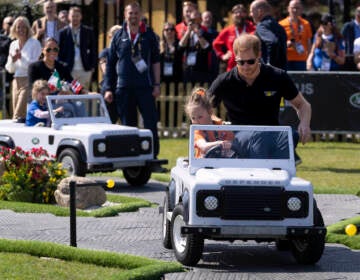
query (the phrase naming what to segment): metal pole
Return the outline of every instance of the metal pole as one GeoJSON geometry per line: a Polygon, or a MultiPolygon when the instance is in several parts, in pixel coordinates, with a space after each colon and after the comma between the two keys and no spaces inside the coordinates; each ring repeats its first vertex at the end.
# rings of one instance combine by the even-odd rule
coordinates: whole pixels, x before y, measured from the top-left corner
{"type": "Polygon", "coordinates": [[[70,181],[69,188],[70,186],[70,246],[77,247],[76,240],[76,203],[75,205],[76,197],[76,191],[75,193],[76,182],[74,181],[70,181]]]}

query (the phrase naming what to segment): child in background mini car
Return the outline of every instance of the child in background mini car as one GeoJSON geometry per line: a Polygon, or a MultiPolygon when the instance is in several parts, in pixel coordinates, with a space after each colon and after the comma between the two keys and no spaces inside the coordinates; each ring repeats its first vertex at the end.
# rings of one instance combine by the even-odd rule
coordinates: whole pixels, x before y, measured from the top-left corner
{"type": "MultiPolygon", "coordinates": [[[[220,157],[230,157],[233,152],[231,149],[232,143],[232,139],[235,137],[231,131],[214,131],[196,130],[194,135],[195,153],[195,158],[201,158],[205,156],[208,151],[212,148],[217,146],[221,146],[221,153],[220,157]]],[[[213,124],[216,125],[222,125],[222,120],[217,117],[213,114],[213,110],[211,105],[205,94],[206,90],[200,87],[194,89],[185,106],[185,112],[189,117],[192,124],[209,125],[213,124]]]]}
{"type": "MultiPolygon", "coordinates": [[[[50,115],[47,109],[46,104],[46,96],[50,93],[50,89],[46,80],[36,80],[33,85],[32,90],[32,98],[33,100],[28,107],[27,112],[26,119],[26,123],[25,121],[26,126],[45,126],[49,124],[50,119],[50,115]]],[[[63,107],[61,106],[54,110],[54,113],[63,112],[63,107]]]]}

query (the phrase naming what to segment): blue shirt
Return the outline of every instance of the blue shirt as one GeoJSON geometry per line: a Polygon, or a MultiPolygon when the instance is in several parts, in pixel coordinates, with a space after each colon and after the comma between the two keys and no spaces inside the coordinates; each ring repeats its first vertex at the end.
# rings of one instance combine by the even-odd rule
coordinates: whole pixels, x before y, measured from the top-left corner
{"type": "Polygon", "coordinates": [[[38,118],[34,115],[36,110],[47,111],[47,108],[45,104],[44,105],[40,105],[37,101],[33,100],[28,106],[26,118],[26,123],[25,121],[26,126],[34,126],[38,123],[40,122],[44,123],[44,126],[46,126],[47,118],[38,118]]]}

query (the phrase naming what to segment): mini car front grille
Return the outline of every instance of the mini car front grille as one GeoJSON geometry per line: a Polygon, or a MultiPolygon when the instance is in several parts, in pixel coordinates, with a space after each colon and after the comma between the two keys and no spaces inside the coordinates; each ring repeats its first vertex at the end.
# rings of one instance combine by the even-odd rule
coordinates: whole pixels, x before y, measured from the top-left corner
{"type": "Polygon", "coordinates": [[[282,212],[283,206],[282,197],[284,192],[284,188],[280,187],[242,186],[222,186],[223,202],[223,208],[222,219],[233,219],[272,220],[282,220],[283,216],[282,212]]]}
{"type": "Polygon", "coordinates": [[[98,139],[94,141],[94,155],[100,157],[116,158],[117,157],[138,156],[140,153],[140,137],[137,135],[118,135],[116,136],[107,136],[105,140],[98,139]],[[106,146],[106,150],[103,152],[98,152],[97,145],[101,142],[105,142],[106,146]]]}
{"type": "Polygon", "coordinates": [[[111,158],[129,156],[138,156],[140,153],[140,137],[137,135],[123,135],[119,136],[110,136],[106,137],[106,141],[108,149],[107,150],[107,154],[106,156],[111,158]]]}

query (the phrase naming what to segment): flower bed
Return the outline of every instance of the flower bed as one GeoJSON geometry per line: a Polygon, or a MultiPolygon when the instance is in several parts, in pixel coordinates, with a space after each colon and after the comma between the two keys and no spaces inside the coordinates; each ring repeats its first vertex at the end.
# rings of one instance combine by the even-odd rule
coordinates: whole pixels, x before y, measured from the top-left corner
{"type": "Polygon", "coordinates": [[[42,148],[34,148],[29,151],[25,151],[18,147],[14,149],[5,147],[1,147],[0,152],[0,158],[4,165],[4,172],[0,180],[0,200],[16,201],[40,203],[55,203],[54,193],[60,180],[64,178],[66,173],[60,163],[56,162],[56,158],[53,156],[49,156],[48,152],[42,148]]]}

